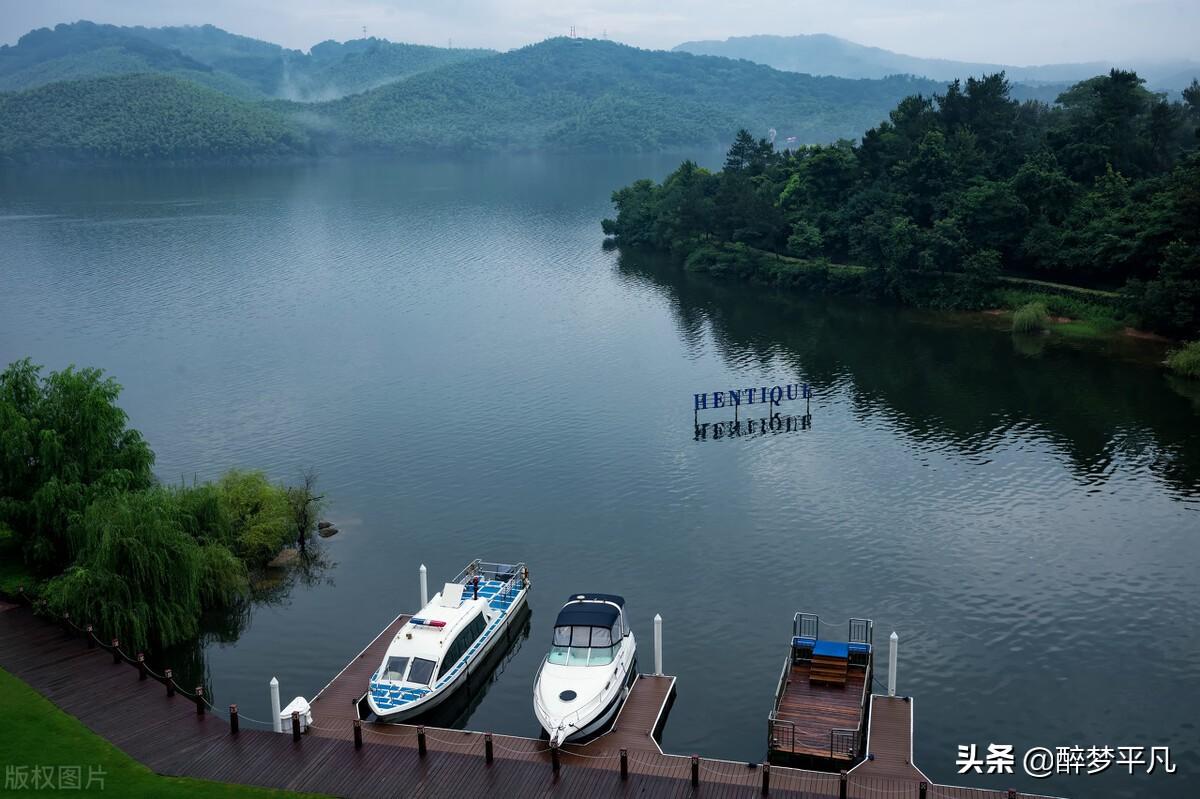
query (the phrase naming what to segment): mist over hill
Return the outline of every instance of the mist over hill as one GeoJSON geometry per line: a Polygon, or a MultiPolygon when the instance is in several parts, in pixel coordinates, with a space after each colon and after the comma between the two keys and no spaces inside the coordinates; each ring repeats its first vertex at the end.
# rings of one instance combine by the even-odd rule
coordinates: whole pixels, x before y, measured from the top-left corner
{"type": "Polygon", "coordinates": [[[1027,83],[1074,83],[1109,71],[1113,68],[1133,69],[1146,80],[1150,89],[1178,92],[1187,87],[1194,78],[1200,77],[1200,61],[1176,60],[1159,62],[1123,63],[1105,61],[1022,66],[917,57],[863,45],[825,33],[791,36],[760,35],[714,40],[685,42],[675,47],[676,51],[743,59],[788,71],[857,78],[879,78],[895,74],[910,74],[937,80],[948,81],[1004,71],[1011,81],[1027,83]]]}

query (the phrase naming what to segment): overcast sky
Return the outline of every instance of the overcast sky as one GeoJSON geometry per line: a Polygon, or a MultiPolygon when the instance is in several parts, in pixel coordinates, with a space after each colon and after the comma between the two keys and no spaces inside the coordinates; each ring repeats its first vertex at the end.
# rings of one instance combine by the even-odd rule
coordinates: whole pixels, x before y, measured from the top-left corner
{"type": "Polygon", "coordinates": [[[661,0],[654,2],[627,0],[139,0],[0,0],[0,41],[11,44],[28,29],[81,19],[117,24],[154,26],[210,23],[234,32],[302,49],[324,39],[360,38],[363,32],[392,40],[430,44],[508,49],[566,33],[573,24],[581,35],[608,38],[643,47],[666,49],[687,40],[767,33],[780,34],[826,33],[912,55],[1022,65],[1072,61],[1185,58],[1200,58],[1200,0],[786,0],[661,0]]]}

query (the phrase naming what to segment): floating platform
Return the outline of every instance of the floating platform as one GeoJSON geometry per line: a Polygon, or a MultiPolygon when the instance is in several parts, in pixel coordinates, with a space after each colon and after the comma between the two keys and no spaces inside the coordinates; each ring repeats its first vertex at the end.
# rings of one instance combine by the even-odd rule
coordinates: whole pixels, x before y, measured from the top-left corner
{"type": "Polygon", "coordinates": [[[814,614],[800,612],[795,615],[789,653],[782,670],[773,708],[768,720],[768,758],[770,763],[838,772],[852,767],[862,759],[866,743],[873,672],[873,622],[868,619],[850,619],[847,642],[821,639],[819,618],[814,614]]]}

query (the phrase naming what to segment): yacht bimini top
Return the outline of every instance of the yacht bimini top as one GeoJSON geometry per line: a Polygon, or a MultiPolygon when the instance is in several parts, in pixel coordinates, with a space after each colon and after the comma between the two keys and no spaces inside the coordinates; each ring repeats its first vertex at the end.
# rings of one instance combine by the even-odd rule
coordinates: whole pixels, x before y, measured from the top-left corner
{"type": "Polygon", "coordinates": [[[594,593],[572,595],[559,613],[555,623],[555,627],[580,626],[611,627],[619,617],[625,603],[624,598],[617,595],[594,593]]]}

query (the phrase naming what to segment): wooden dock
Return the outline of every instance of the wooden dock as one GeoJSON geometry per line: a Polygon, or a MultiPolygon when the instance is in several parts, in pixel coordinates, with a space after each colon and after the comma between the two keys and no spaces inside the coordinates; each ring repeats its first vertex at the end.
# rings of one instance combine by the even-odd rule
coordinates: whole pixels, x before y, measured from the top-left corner
{"type": "Polygon", "coordinates": [[[0,602],[0,665],[140,762],[159,773],[350,797],[438,797],[497,791],[506,795],[582,798],[639,795],[659,797],[757,797],[765,794],[792,799],[878,799],[882,792],[897,799],[919,799],[923,780],[929,797],[941,799],[1006,799],[1005,792],[946,787],[929,783],[911,761],[912,704],[902,699],[874,697],[866,762],[844,775],[664,754],[656,740],[676,691],[674,677],[640,676],[635,683],[610,732],[583,746],[566,746],[554,756],[546,740],[431,727],[362,723],[362,747],[354,744],[355,699],[377,661],[371,650],[403,621],[399,617],[341,671],[312,702],[314,721],[309,734],[294,737],[254,728],[251,719],[240,719],[241,730],[234,734],[226,712],[179,693],[172,696],[156,674],[144,675],[119,652],[114,655],[93,637],[94,644],[24,607],[0,602]],[[426,747],[423,754],[418,739],[423,728],[426,747]]]}

